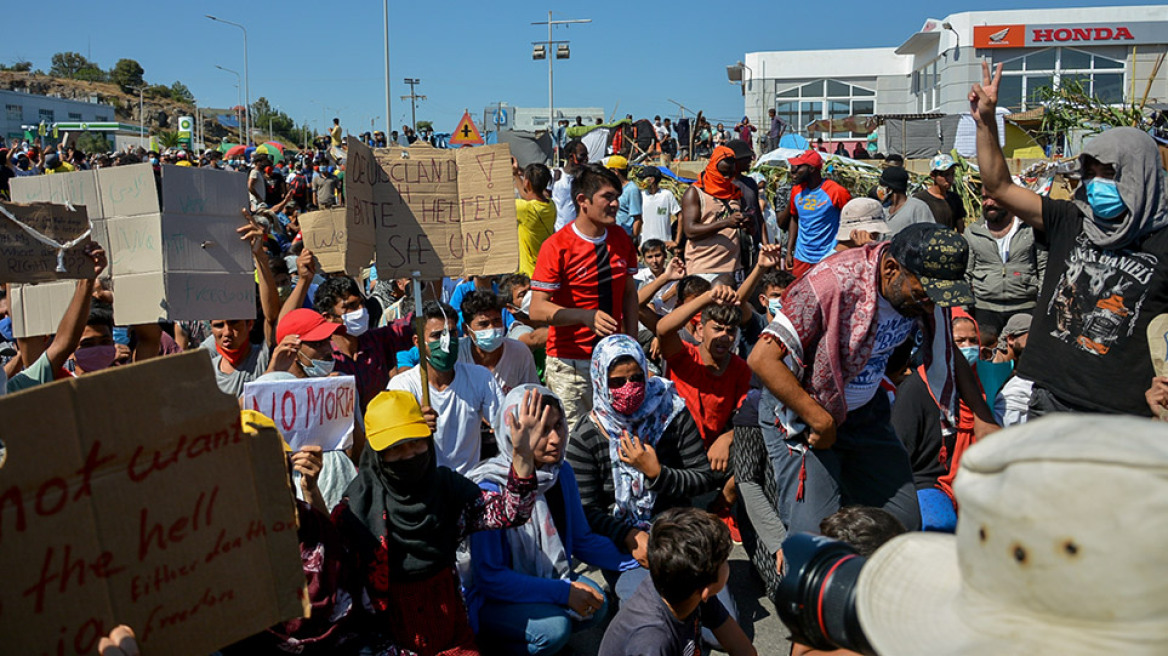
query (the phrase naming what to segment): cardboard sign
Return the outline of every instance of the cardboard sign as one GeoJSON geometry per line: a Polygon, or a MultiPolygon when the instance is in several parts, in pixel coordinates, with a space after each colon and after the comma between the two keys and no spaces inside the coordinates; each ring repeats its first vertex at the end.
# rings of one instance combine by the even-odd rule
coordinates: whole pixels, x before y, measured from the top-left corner
{"type": "Polygon", "coordinates": [[[416,270],[425,278],[513,273],[518,265],[518,239],[509,147],[505,144],[455,150],[428,148],[402,148],[370,149],[355,138],[350,138],[346,183],[347,210],[352,225],[371,221],[375,227],[378,276],[384,278],[409,276],[416,270]]]}
{"type": "Polygon", "coordinates": [[[342,450],[351,446],[354,428],[356,389],[354,376],[333,376],[324,378],[254,382],[245,383],[243,390],[243,407],[253,409],[273,419],[285,440],[294,451],[306,446],[318,446],[327,451],[342,450]]]}
{"type": "Polygon", "coordinates": [[[368,267],[373,260],[375,237],[373,223],[366,220],[358,224],[349,222],[355,218],[344,208],[334,208],[325,210],[305,213],[299,216],[302,238],[305,245],[317,258],[324,272],[342,272],[355,278],[360,277],[361,269],[368,267]]]}
{"type": "MultiPolygon", "coordinates": [[[[162,320],[223,319],[253,318],[255,314],[254,266],[248,245],[234,232],[243,222],[239,209],[247,205],[246,176],[233,172],[164,165],[159,184],[149,163],[83,172],[16,178],[10,181],[13,199],[19,202],[47,201],[85,206],[94,224],[93,238],[107,250],[115,294],[114,317],[119,325],[147,324],[162,320]]],[[[35,322],[14,310],[13,323],[17,337],[54,333],[66,306],[50,306],[47,302],[66,295],[32,288],[26,290],[26,304],[39,307],[35,322]]]]}
{"type": "Polygon", "coordinates": [[[24,204],[0,202],[0,282],[32,283],[72,278],[94,278],[92,261],[83,253],[90,239],[86,238],[59,254],[58,249],[51,247],[35,237],[14,221],[19,222],[56,243],[67,244],[82,237],[90,227],[85,206],[71,208],[64,205],[43,202],[24,204]]]}
{"type": "Polygon", "coordinates": [[[0,631],[8,653],[93,655],[100,637],[121,622],[134,628],[144,653],[202,656],[282,621],[306,615],[305,586],[285,457],[275,430],[253,437],[242,434],[237,402],[218,390],[207,354],[191,352],[50,384],[0,399],[8,461],[0,471],[0,561],[5,563],[5,585],[0,588],[0,631]]]}

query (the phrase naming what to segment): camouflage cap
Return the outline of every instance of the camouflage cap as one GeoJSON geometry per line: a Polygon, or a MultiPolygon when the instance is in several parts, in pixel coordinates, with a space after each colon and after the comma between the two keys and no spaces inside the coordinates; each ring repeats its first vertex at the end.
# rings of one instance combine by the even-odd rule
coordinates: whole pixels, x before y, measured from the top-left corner
{"type": "Polygon", "coordinates": [[[972,304],[974,300],[970,286],[965,277],[969,256],[969,248],[964,238],[953,229],[934,223],[919,223],[908,226],[893,237],[888,252],[904,269],[916,276],[932,301],[939,307],[952,307],[972,304]]]}

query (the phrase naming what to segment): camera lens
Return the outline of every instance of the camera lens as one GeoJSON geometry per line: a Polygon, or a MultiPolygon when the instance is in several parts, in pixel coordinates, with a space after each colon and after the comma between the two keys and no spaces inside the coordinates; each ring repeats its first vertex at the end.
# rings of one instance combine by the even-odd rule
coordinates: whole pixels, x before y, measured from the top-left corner
{"type": "Polygon", "coordinates": [[[783,542],[785,572],[777,590],[777,608],[780,618],[791,631],[793,640],[820,650],[844,648],[863,653],[874,653],[861,628],[856,607],[856,584],[865,559],[846,543],[808,534],[794,534],[783,542]]]}

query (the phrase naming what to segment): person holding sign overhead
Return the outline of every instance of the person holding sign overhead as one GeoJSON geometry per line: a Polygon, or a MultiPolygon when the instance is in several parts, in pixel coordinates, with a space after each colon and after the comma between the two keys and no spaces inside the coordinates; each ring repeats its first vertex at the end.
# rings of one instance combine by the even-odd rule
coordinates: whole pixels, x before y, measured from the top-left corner
{"type": "Polygon", "coordinates": [[[540,252],[532,282],[531,319],[550,324],[545,374],[548,386],[561,398],[571,426],[591,410],[593,398],[589,374],[593,345],[600,339],[616,333],[636,336],[638,329],[638,295],[633,275],[637,272],[637,256],[630,236],[616,224],[621,185],[619,178],[610,170],[594,164],[583,166],[573,182],[572,191],[578,213],[571,225],[559,231],[546,241],[540,252]]]}
{"type": "Polygon", "coordinates": [[[333,514],[334,521],[353,546],[364,576],[368,600],[378,624],[387,627],[398,645],[422,656],[445,654],[478,654],[455,568],[457,546],[472,532],[518,527],[528,521],[536,498],[535,453],[543,449],[549,434],[544,430],[552,410],[537,392],[529,389],[516,413],[507,417],[513,440],[511,464],[501,491],[487,491],[448,467],[439,466],[432,432],[415,398],[408,391],[392,390],[380,394],[369,404],[366,420],[369,448],[361,454],[360,473],[333,514]]]}

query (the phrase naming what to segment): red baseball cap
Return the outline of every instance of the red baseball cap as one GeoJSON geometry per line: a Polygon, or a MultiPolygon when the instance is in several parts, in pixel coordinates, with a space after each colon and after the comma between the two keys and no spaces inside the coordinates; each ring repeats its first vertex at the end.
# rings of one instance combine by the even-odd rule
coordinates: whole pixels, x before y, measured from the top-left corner
{"type": "Polygon", "coordinates": [[[298,335],[301,341],[317,342],[328,338],[343,328],[342,324],[327,321],[321,314],[313,310],[305,308],[299,308],[285,315],[279,322],[277,328],[277,342],[281,342],[289,335],[298,335]]]}
{"type": "Polygon", "coordinates": [[[801,155],[787,160],[791,168],[802,165],[809,165],[817,169],[821,168],[823,164],[822,158],[818,152],[814,150],[806,150],[801,155]]]}

